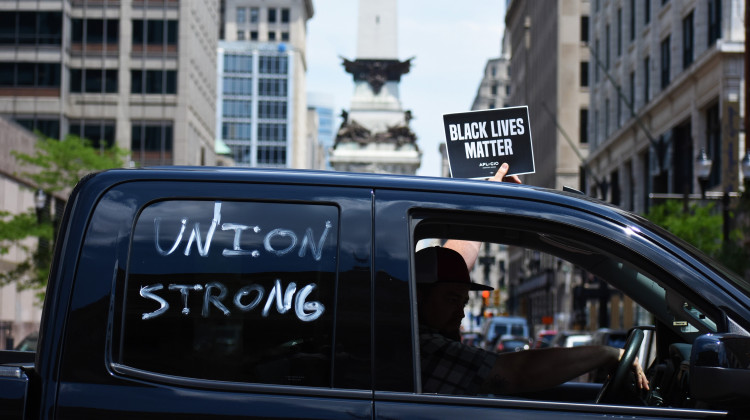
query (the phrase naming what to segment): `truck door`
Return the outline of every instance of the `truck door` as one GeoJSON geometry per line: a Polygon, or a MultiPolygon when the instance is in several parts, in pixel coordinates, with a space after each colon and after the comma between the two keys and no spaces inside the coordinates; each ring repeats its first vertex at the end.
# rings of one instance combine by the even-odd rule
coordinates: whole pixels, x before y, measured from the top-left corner
{"type": "Polygon", "coordinates": [[[59,392],[55,407],[47,412],[58,418],[202,418],[372,418],[371,363],[371,192],[367,189],[236,182],[196,182],[142,181],[121,183],[104,194],[88,224],[77,269],[60,364],[59,392]]]}

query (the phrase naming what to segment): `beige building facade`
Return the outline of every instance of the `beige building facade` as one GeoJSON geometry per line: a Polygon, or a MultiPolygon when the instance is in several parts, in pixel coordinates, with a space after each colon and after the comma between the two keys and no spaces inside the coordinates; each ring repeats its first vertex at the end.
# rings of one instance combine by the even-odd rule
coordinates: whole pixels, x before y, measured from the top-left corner
{"type": "Polygon", "coordinates": [[[507,102],[508,106],[528,105],[536,173],[524,176],[523,181],[528,184],[559,189],[564,186],[579,188],[581,168],[588,151],[586,128],[589,94],[583,63],[588,62],[587,36],[589,5],[589,0],[561,0],[540,2],[524,0],[511,0],[508,5],[505,21],[510,51],[510,92],[507,102]]]}
{"type": "Polygon", "coordinates": [[[742,19],[745,13],[746,2],[739,0],[714,0],[654,1],[592,0],[591,23],[591,44],[599,59],[591,59],[589,71],[592,75],[589,134],[591,141],[588,163],[602,180],[603,190],[589,180],[586,187],[589,193],[636,212],[646,212],[652,203],[652,194],[697,194],[701,191],[692,166],[702,148],[713,162],[707,189],[718,193],[738,191],[741,184],[738,161],[745,149],[739,121],[744,113],[743,77],[745,29],[742,19]]]}
{"type": "Polygon", "coordinates": [[[60,138],[70,133],[91,139],[95,146],[113,143],[131,152],[131,160],[137,165],[211,165],[215,163],[214,145],[216,82],[216,48],[218,36],[219,1],[127,0],[106,2],[66,1],[45,2],[20,0],[0,3],[0,17],[2,24],[13,28],[0,37],[0,114],[31,130],[38,130],[49,137],[60,138]]]}

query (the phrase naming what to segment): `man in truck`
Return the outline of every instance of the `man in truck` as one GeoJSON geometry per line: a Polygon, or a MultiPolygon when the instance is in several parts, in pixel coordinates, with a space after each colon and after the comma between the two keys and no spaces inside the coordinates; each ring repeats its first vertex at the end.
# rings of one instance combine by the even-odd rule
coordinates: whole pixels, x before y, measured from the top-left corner
{"type": "MultiPolygon", "coordinates": [[[[415,258],[418,312],[420,327],[420,347],[423,391],[429,393],[472,395],[479,394],[513,394],[536,391],[551,388],[600,367],[610,368],[615,366],[623,354],[624,350],[606,346],[585,346],[570,348],[549,348],[498,354],[460,343],[460,325],[464,315],[464,308],[468,301],[469,291],[492,290],[491,287],[472,282],[468,270],[475,262],[480,244],[476,242],[451,240],[442,247],[429,247],[418,251],[415,258]]],[[[632,367],[638,388],[648,390],[648,382],[637,357],[632,367]]],[[[503,164],[491,181],[521,182],[516,176],[506,177],[508,166],[503,164]]]]}

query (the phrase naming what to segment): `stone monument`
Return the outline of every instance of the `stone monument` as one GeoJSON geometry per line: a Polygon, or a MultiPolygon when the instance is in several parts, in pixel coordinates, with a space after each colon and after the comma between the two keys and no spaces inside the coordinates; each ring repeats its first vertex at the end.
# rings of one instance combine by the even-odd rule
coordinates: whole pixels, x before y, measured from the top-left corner
{"type": "Polygon", "coordinates": [[[337,133],[334,144],[330,152],[330,163],[335,170],[342,171],[404,174],[415,174],[421,163],[421,152],[416,143],[416,136],[410,129],[411,112],[402,108],[399,96],[399,84],[401,76],[409,72],[412,58],[401,62],[397,57],[397,43],[396,0],[385,0],[379,1],[359,0],[357,58],[353,61],[343,58],[343,65],[347,73],[353,74],[354,90],[349,111],[342,111],[343,121],[337,133]]]}

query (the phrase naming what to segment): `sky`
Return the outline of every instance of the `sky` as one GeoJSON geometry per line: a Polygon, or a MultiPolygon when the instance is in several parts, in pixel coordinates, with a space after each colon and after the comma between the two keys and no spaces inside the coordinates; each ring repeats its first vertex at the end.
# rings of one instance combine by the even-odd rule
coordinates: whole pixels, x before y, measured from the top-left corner
{"type": "MultiPolygon", "coordinates": [[[[487,60],[500,56],[502,34],[504,27],[504,0],[398,0],[398,59],[403,61],[413,56],[410,72],[401,77],[400,96],[403,110],[411,110],[414,118],[410,124],[417,137],[417,143],[423,154],[421,167],[416,174],[426,176],[440,176],[439,144],[445,141],[442,114],[469,111],[481,81],[487,60]]],[[[344,71],[341,58],[356,59],[358,0],[312,0],[315,11],[307,26],[307,92],[331,93],[333,97],[334,114],[338,116],[343,108],[348,110],[354,85],[351,75],[344,71]]],[[[342,122],[337,116],[335,128],[342,122]]]]}

